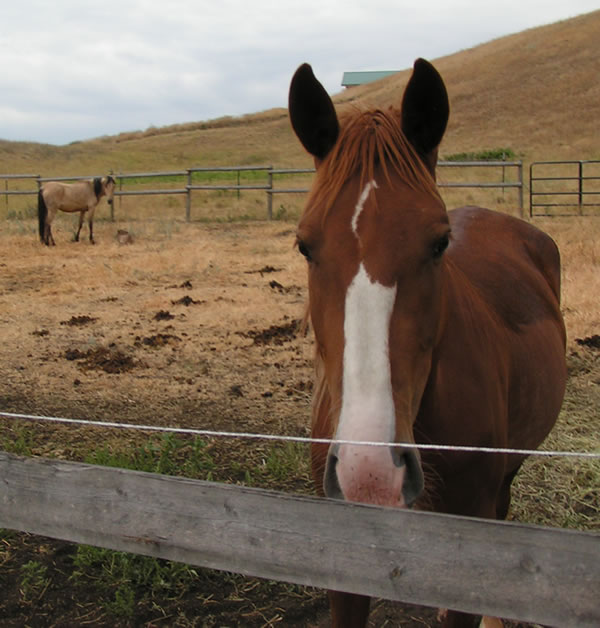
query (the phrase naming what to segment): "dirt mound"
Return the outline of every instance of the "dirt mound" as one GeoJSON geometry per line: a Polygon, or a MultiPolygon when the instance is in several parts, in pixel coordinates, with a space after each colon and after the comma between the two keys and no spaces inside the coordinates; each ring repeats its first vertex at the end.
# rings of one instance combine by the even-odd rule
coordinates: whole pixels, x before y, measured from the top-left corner
{"type": "Polygon", "coordinates": [[[290,322],[282,325],[273,325],[266,329],[259,331],[252,330],[245,332],[238,332],[239,336],[252,338],[255,345],[265,345],[270,344],[279,345],[296,339],[300,328],[300,323],[299,319],[294,319],[290,322]]]}
{"type": "Polygon", "coordinates": [[[173,300],[172,303],[174,305],[183,305],[187,307],[191,305],[198,305],[206,302],[202,300],[195,300],[187,294],[181,298],[177,300],[173,300]]]}
{"type": "Polygon", "coordinates": [[[156,313],[153,319],[158,321],[165,320],[171,320],[175,318],[175,316],[168,311],[166,310],[160,310],[160,311],[156,313]]]}
{"type": "Polygon", "coordinates": [[[117,349],[110,347],[96,347],[85,352],[75,349],[70,349],[66,351],[65,358],[70,361],[76,360],[81,362],[79,366],[84,370],[101,370],[107,373],[122,373],[127,372],[138,366],[138,363],[130,356],[117,349]]]}
{"type": "Polygon", "coordinates": [[[600,350],[600,335],[595,334],[591,336],[583,338],[578,338],[574,340],[578,345],[600,350]]]}
{"type": "Polygon", "coordinates": [[[73,316],[68,320],[59,322],[61,325],[76,326],[83,326],[94,322],[98,320],[97,318],[86,315],[80,315],[78,316],[73,316]]]}
{"type": "Polygon", "coordinates": [[[136,337],[134,345],[137,347],[149,347],[158,348],[176,344],[181,341],[181,338],[175,335],[159,333],[146,337],[136,337]]]}
{"type": "Polygon", "coordinates": [[[276,272],[280,272],[282,269],[270,265],[266,265],[266,266],[256,270],[245,271],[245,274],[259,274],[262,276],[263,274],[267,274],[276,272]]]}

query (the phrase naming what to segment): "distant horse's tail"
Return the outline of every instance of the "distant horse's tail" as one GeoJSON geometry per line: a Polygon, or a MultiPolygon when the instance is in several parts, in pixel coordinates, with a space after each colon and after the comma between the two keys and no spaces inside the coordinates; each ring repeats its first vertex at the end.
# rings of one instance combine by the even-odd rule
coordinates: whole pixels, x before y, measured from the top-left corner
{"type": "Polygon", "coordinates": [[[43,244],[44,242],[46,220],[48,212],[46,204],[44,199],[42,190],[40,189],[38,193],[38,209],[39,231],[40,239],[43,244]]]}

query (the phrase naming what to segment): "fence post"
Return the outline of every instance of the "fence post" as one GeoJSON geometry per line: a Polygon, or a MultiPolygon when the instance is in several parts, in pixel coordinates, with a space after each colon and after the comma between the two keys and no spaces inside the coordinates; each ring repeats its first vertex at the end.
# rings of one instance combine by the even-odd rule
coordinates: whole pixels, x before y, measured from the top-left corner
{"type": "Polygon", "coordinates": [[[523,193],[523,163],[524,162],[520,161],[518,167],[518,177],[520,186],[519,189],[519,202],[520,218],[524,218],[523,193]]]}
{"type": "Polygon", "coordinates": [[[119,193],[120,191],[119,198],[119,206],[120,212],[122,208],[123,196],[121,193],[122,192],[123,182],[122,174],[120,171],[119,176],[119,193]]]}
{"type": "MultiPolygon", "coordinates": [[[[110,216],[111,222],[115,222],[114,203],[114,195],[113,197],[113,201],[110,205],[110,216]]],[[[114,172],[112,169],[109,171],[109,175],[114,177],[114,172]]]]}
{"type": "Polygon", "coordinates": [[[534,183],[533,172],[535,163],[531,163],[529,169],[529,210],[530,218],[533,218],[533,205],[534,201],[533,200],[534,192],[533,187],[534,183]]]}
{"type": "Polygon", "coordinates": [[[580,160],[578,166],[578,175],[579,179],[578,182],[578,198],[579,210],[580,216],[583,212],[583,161],[580,160]]]}
{"type": "Polygon", "coordinates": [[[191,196],[192,174],[191,169],[187,169],[187,181],[186,204],[186,222],[190,222],[191,216],[191,196]]]}
{"type": "Polygon", "coordinates": [[[268,220],[272,220],[273,212],[273,167],[271,164],[268,171],[268,191],[267,189],[268,205],[267,209],[268,213],[268,220]]]}

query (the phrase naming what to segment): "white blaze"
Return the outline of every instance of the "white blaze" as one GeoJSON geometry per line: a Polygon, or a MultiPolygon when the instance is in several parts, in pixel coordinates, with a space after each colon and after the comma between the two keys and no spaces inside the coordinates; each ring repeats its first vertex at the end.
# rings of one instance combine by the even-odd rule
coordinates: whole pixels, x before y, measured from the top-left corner
{"type": "MultiPolygon", "coordinates": [[[[396,296],[396,286],[386,287],[370,278],[362,262],[357,273],[347,290],[345,305],[344,332],[345,343],[343,362],[343,399],[337,434],[338,439],[389,442],[394,438],[394,410],[389,353],[389,326],[396,296]]],[[[377,188],[377,183],[373,180],[366,185],[357,202],[351,223],[352,231],[359,240],[358,221],[370,193],[377,188]]]]}
{"type": "Polygon", "coordinates": [[[343,364],[343,398],[337,438],[347,440],[391,442],[394,437],[394,406],[391,381],[391,371],[389,353],[389,335],[390,321],[396,296],[396,286],[386,287],[370,278],[361,262],[358,272],[347,290],[345,305],[344,334],[345,342],[343,364]]]}
{"type": "Polygon", "coordinates": [[[359,240],[358,231],[358,221],[370,192],[378,187],[376,182],[373,180],[367,184],[358,200],[351,222],[352,231],[359,240]]]}

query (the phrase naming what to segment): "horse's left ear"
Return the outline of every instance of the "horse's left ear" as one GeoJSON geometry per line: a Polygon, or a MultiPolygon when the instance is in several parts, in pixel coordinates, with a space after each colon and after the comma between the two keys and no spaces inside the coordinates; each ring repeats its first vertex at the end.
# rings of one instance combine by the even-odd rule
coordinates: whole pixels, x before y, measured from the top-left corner
{"type": "Polygon", "coordinates": [[[336,142],[339,132],[339,125],[333,102],[322,85],[315,77],[310,64],[303,64],[297,70],[292,79],[289,92],[289,113],[292,126],[296,134],[306,150],[318,160],[324,159],[336,142]]]}
{"type": "Polygon", "coordinates": [[[442,78],[432,64],[423,59],[417,59],[414,64],[413,73],[405,89],[402,104],[402,130],[434,175],[437,161],[437,150],[446,129],[449,115],[449,104],[447,92],[442,78]]]}

